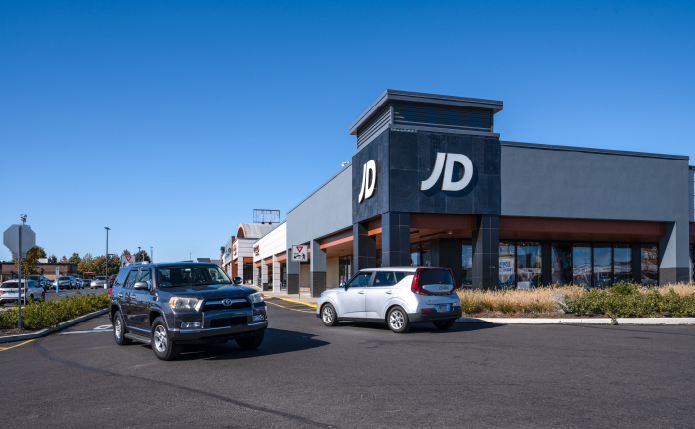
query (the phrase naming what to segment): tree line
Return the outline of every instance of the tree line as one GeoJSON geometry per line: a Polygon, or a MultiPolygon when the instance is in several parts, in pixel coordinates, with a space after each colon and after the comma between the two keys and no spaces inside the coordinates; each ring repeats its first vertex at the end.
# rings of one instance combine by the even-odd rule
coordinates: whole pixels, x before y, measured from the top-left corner
{"type": "MultiPolygon", "coordinates": [[[[38,260],[44,258],[48,259],[50,263],[68,263],[76,265],[78,273],[94,273],[94,275],[106,275],[106,259],[104,255],[94,256],[88,253],[81,258],[78,253],[73,253],[71,257],[64,256],[59,260],[54,254],[48,257],[44,249],[39,246],[33,246],[27,253],[27,257],[22,259],[22,275],[28,275],[35,274],[38,266],[38,260]]],[[[121,256],[132,254],[126,249],[119,255],[111,254],[108,263],[108,274],[117,274],[120,268],[121,262],[121,256]]],[[[146,251],[142,250],[135,254],[135,262],[150,262],[151,260],[146,251]]],[[[13,259],[15,266],[18,266],[18,259],[13,259]]]]}

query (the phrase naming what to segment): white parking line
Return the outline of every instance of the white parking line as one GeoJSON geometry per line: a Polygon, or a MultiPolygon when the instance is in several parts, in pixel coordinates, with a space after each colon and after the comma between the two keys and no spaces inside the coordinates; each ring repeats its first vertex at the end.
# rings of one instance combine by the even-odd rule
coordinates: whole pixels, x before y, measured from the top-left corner
{"type": "Polygon", "coordinates": [[[112,332],[112,325],[101,325],[91,330],[77,331],[60,332],[59,335],[78,334],[84,333],[105,332],[112,332]]]}

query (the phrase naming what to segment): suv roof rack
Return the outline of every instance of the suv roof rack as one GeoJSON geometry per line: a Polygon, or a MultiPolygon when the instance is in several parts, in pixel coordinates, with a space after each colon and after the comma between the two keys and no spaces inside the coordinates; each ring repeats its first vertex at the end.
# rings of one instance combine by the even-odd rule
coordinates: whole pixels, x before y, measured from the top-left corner
{"type": "Polygon", "coordinates": [[[146,265],[151,263],[152,262],[142,261],[138,261],[140,262],[136,262],[128,263],[127,266],[134,265],[146,265]]]}

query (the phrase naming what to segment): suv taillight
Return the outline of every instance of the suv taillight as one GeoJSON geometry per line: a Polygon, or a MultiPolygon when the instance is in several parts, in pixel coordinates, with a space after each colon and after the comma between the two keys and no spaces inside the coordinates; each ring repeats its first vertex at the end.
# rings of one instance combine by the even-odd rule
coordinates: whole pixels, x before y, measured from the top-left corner
{"type": "Polygon", "coordinates": [[[108,290],[108,294],[111,295],[112,293],[112,288],[109,288],[108,290]]]}
{"type": "Polygon", "coordinates": [[[419,287],[419,277],[421,270],[419,267],[414,274],[411,286],[411,291],[416,294],[425,295],[430,295],[429,293],[423,290],[419,287]]]}

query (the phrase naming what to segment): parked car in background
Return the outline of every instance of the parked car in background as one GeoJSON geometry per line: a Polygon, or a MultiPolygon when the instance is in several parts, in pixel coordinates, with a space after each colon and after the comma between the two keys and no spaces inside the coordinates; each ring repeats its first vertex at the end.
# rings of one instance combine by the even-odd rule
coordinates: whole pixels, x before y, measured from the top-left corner
{"type": "Polygon", "coordinates": [[[90,284],[90,288],[107,288],[106,283],[106,276],[97,276],[92,279],[92,280],[90,284]]]}
{"type": "MultiPolygon", "coordinates": [[[[56,280],[60,283],[59,284],[60,289],[71,289],[72,287],[72,282],[70,277],[68,276],[61,276],[56,280]]],[[[54,281],[53,284],[52,289],[56,289],[56,281],[54,281]]]]}
{"type": "Polygon", "coordinates": [[[69,276],[70,278],[72,288],[77,288],[77,278],[73,276],[69,276]]]}
{"type": "Polygon", "coordinates": [[[461,304],[457,294],[452,272],[446,268],[389,267],[359,270],[347,283],[342,283],[340,288],[329,289],[323,292],[318,300],[316,316],[327,326],[335,326],[340,320],[386,322],[391,330],[397,333],[407,332],[413,323],[422,323],[433,322],[438,329],[450,329],[462,314],[461,304]]]}
{"type": "Polygon", "coordinates": [[[46,291],[48,289],[50,281],[45,277],[41,275],[31,275],[30,274],[29,279],[34,281],[42,288],[46,291]]]}
{"type": "MultiPolygon", "coordinates": [[[[7,303],[17,302],[20,296],[18,285],[19,283],[17,279],[14,279],[3,282],[0,286],[0,305],[7,303]]],[[[27,301],[31,300],[36,301],[45,299],[45,291],[40,287],[36,281],[22,279],[22,283],[23,289],[21,293],[21,297],[24,302],[25,296],[27,301]]]]}
{"type": "Polygon", "coordinates": [[[77,284],[76,288],[79,289],[84,289],[85,280],[78,278],[76,280],[77,284]]]}
{"type": "Polygon", "coordinates": [[[115,280],[117,276],[116,274],[112,274],[109,278],[108,285],[108,287],[112,287],[115,280]]]}

